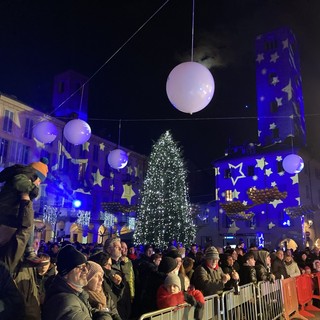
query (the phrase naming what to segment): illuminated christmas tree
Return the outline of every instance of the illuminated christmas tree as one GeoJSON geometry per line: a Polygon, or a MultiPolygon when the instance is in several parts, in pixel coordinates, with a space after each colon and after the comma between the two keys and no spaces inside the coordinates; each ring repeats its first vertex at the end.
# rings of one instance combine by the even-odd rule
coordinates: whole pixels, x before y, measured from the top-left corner
{"type": "Polygon", "coordinates": [[[157,247],[162,248],[167,245],[170,241],[175,240],[186,245],[190,244],[194,241],[196,230],[192,217],[187,185],[186,183],[187,173],[183,162],[181,149],[173,139],[171,133],[166,131],[153,146],[151,154],[148,163],[148,167],[146,177],[143,184],[143,188],[140,194],[140,203],[138,207],[136,227],[134,235],[134,240],[136,244],[153,244],[157,247]]]}

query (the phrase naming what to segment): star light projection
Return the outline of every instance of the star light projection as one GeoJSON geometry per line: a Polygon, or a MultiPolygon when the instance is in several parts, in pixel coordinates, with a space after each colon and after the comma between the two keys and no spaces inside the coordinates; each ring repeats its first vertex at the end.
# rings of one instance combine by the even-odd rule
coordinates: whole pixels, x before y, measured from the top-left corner
{"type": "MultiPolygon", "coordinates": [[[[298,179],[298,174],[294,175],[284,174],[283,170],[280,165],[284,155],[283,151],[278,151],[262,156],[257,155],[255,156],[242,158],[241,161],[235,159],[223,162],[216,163],[215,171],[218,188],[216,190],[217,198],[220,199],[221,212],[225,212],[228,217],[232,220],[244,220],[251,221],[254,216],[265,211],[265,207],[260,207],[260,205],[267,206],[268,219],[272,219],[272,211],[277,216],[281,216],[287,206],[293,206],[298,205],[299,198],[298,179]],[[283,191],[277,188],[280,184],[283,191]],[[231,199],[227,199],[227,195],[231,195],[231,199]],[[290,189],[290,193],[286,191],[290,189]]],[[[267,226],[272,221],[270,220],[266,222],[267,226]]]]}

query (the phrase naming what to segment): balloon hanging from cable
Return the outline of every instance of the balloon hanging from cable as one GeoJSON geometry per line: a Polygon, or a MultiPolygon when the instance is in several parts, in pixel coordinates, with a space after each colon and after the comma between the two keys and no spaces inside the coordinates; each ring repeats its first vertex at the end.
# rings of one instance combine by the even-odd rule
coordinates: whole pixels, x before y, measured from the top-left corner
{"type": "Polygon", "coordinates": [[[301,172],[304,167],[304,162],[302,158],[299,155],[295,154],[288,154],[283,160],[282,165],[285,171],[290,174],[296,174],[301,172]]]}
{"type": "Polygon", "coordinates": [[[199,63],[193,62],[194,22],[195,0],[193,0],[192,17],[191,57],[191,61],[182,63],[175,67],[170,73],[167,79],[166,88],[166,92],[169,100],[174,107],[180,111],[183,112],[192,114],[205,108],[209,104],[213,97],[215,88],[215,85],[213,77],[210,71],[206,67],[199,63]]]}
{"type": "MultiPolygon", "coordinates": [[[[83,120],[79,119],[73,119],[66,124],[64,128],[64,136],[68,142],[69,142],[75,145],[78,145],[86,143],[89,140],[91,136],[91,128],[88,123],[83,120]]],[[[81,114],[82,103],[85,84],[84,83],[81,87],[81,97],[79,107],[79,114],[81,114]]]]}
{"type": "Polygon", "coordinates": [[[34,126],[33,130],[33,134],[36,139],[44,144],[53,142],[56,138],[58,136],[58,132],[57,127],[51,122],[46,120],[38,123],[34,126]]]}
{"type": "Polygon", "coordinates": [[[121,126],[121,120],[119,120],[118,135],[118,148],[111,151],[108,156],[108,164],[114,169],[122,169],[127,165],[128,161],[128,157],[127,153],[123,150],[119,148],[120,146],[121,126]]]}
{"type": "Polygon", "coordinates": [[[90,139],[91,135],[91,129],[88,123],[80,119],[74,119],[70,121],[65,125],[63,133],[66,140],[72,144],[77,145],[83,144],[87,142],[90,139]]]}

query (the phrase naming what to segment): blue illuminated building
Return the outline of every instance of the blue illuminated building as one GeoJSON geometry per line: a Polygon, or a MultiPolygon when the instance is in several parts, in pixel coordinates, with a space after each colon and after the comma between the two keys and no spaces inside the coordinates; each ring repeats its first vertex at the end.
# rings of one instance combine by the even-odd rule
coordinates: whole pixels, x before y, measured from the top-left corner
{"type": "Polygon", "coordinates": [[[305,246],[316,244],[317,240],[316,230],[311,228],[307,222],[314,218],[314,205],[319,203],[319,166],[317,161],[311,159],[306,150],[306,137],[303,99],[299,59],[296,38],[288,28],[283,28],[278,30],[258,36],[256,40],[256,86],[258,113],[258,142],[249,144],[238,152],[231,152],[224,158],[214,162],[216,189],[216,197],[219,207],[216,219],[219,223],[219,233],[229,244],[236,244],[242,238],[248,246],[252,243],[272,249],[281,246],[296,249],[297,245],[301,248],[305,246]],[[289,174],[283,168],[282,161],[288,154],[298,154],[304,159],[305,168],[298,174],[289,174]],[[248,190],[259,190],[266,201],[257,205],[249,196],[248,190]],[[226,211],[221,204],[232,206],[239,202],[245,210],[235,210],[237,214],[226,211]],[[268,195],[277,187],[282,198],[268,200],[268,195]],[[295,215],[291,212],[288,208],[293,208],[295,215]]]}

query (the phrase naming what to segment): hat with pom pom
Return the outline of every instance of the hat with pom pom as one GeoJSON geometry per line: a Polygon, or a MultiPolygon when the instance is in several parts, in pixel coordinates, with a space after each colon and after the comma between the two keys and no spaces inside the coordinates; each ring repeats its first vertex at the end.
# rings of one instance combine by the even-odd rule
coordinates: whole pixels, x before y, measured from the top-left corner
{"type": "Polygon", "coordinates": [[[34,168],[37,174],[37,175],[42,182],[46,179],[48,172],[48,168],[47,163],[48,165],[48,159],[44,157],[42,158],[41,158],[39,162],[34,162],[29,165],[33,168],[34,168]]]}

